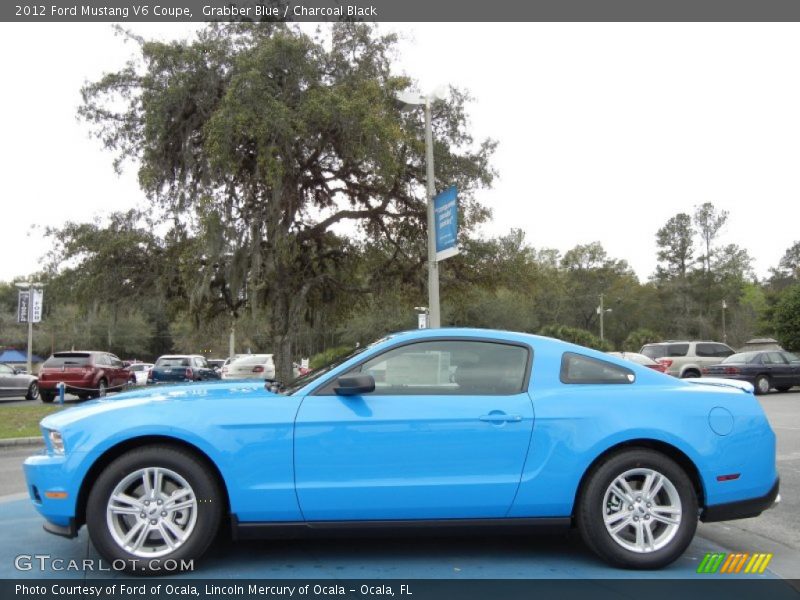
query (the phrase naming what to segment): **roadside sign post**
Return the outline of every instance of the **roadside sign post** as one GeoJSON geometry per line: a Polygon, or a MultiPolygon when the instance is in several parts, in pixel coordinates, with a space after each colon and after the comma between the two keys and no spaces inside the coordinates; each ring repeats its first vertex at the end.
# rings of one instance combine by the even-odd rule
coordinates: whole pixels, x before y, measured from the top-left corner
{"type": "Polygon", "coordinates": [[[17,282],[16,285],[20,289],[18,299],[18,322],[22,323],[26,322],[28,326],[27,357],[27,372],[32,375],[32,364],[33,322],[41,322],[42,312],[43,296],[42,284],[37,282],[17,282]]]}

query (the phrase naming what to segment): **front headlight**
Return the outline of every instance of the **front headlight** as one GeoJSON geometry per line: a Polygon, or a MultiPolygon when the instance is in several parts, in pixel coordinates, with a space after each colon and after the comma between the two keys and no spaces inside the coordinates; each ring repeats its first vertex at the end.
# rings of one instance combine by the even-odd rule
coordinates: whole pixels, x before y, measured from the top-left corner
{"type": "Polygon", "coordinates": [[[47,430],[47,435],[49,442],[50,446],[54,453],[62,455],[66,452],[65,451],[64,444],[62,436],[60,432],[56,430],[47,430]]]}

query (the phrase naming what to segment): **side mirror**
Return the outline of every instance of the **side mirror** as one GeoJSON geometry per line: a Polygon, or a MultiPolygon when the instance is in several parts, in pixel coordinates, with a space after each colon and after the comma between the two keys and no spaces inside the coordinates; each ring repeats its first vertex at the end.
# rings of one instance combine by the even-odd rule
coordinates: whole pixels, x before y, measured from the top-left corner
{"type": "Polygon", "coordinates": [[[337,395],[346,396],[354,396],[375,391],[375,381],[372,375],[366,374],[360,374],[358,375],[350,375],[341,377],[337,379],[337,386],[333,389],[337,395]]]}

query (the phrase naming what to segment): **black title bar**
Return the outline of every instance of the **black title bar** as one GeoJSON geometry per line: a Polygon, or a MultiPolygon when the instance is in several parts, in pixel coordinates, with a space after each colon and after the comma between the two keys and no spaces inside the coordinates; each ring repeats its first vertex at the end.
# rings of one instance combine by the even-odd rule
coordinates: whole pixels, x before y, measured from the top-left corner
{"type": "Polygon", "coordinates": [[[745,22],[800,21],[800,1],[796,0],[494,0],[490,2],[475,0],[158,0],[153,2],[106,0],[55,0],[33,1],[6,0],[0,3],[0,22],[170,22],[239,21],[321,21],[358,20],[380,22],[496,22],[517,21],[540,22],[745,22]]]}

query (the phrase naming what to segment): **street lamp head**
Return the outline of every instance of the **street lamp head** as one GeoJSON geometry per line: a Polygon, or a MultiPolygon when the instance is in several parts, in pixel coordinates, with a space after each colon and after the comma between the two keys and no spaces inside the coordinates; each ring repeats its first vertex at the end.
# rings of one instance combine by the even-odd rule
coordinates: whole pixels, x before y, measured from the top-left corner
{"type": "Polygon", "coordinates": [[[415,311],[422,312],[428,312],[428,307],[422,306],[415,306],[414,309],[415,311]]]}
{"type": "Polygon", "coordinates": [[[15,286],[21,289],[40,288],[44,286],[44,284],[40,282],[31,282],[23,281],[21,282],[15,282],[15,286]]]}
{"type": "Polygon", "coordinates": [[[410,110],[418,106],[424,105],[426,101],[425,97],[417,93],[407,90],[402,90],[395,94],[396,99],[403,105],[402,110],[410,110]]]}
{"type": "Polygon", "coordinates": [[[443,85],[439,85],[433,90],[429,96],[430,101],[443,100],[447,98],[448,86],[443,85]]]}

